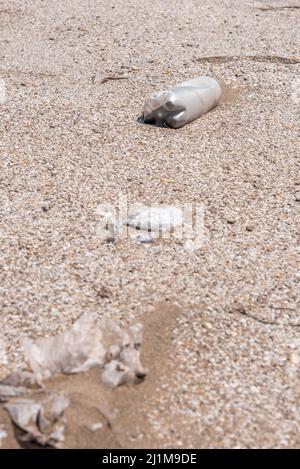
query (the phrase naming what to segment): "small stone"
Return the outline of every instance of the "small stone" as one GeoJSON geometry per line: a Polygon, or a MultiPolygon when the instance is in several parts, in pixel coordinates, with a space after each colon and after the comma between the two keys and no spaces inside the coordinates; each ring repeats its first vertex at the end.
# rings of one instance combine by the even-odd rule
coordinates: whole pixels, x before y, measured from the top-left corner
{"type": "Polygon", "coordinates": [[[300,362],[300,356],[299,354],[295,352],[291,352],[289,356],[289,361],[293,364],[299,364],[300,362]]]}
{"type": "Polygon", "coordinates": [[[171,184],[169,183],[174,183],[175,181],[175,180],[171,178],[161,177],[160,180],[162,183],[171,184]]]}
{"type": "Polygon", "coordinates": [[[96,422],[98,423],[95,423],[89,426],[88,428],[91,432],[95,432],[102,428],[103,426],[104,425],[100,422],[96,422]]]}
{"type": "Polygon", "coordinates": [[[191,252],[191,253],[201,248],[203,244],[203,240],[202,239],[198,239],[192,240],[193,239],[189,239],[184,242],[183,247],[186,251],[191,252]]]}
{"type": "Polygon", "coordinates": [[[283,123],[283,127],[284,127],[289,130],[293,130],[295,127],[293,124],[289,123],[283,123]]]}
{"type": "Polygon", "coordinates": [[[246,230],[250,232],[252,232],[254,229],[254,225],[249,224],[249,225],[246,226],[246,230]]]}
{"type": "Polygon", "coordinates": [[[232,217],[227,217],[226,221],[227,221],[228,224],[235,224],[236,222],[236,220],[232,217]]]}
{"type": "Polygon", "coordinates": [[[101,286],[100,288],[96,290],[96,295],[102,298],[110,298],[112,294],[110,290],[106,287],[105,286],[101,286]]]}
{"type": "Polygon", "coordinates": [[[295,200],[296,202],[300,202],[300,192],[297,192],[295,195],[295,200]]]}
{"type": "Polygon", "coordinates": [[[212,330],[213,328],[213,327],[212,323],[209,322],[205,322],[204,325],[206,328],[212,330]]]}

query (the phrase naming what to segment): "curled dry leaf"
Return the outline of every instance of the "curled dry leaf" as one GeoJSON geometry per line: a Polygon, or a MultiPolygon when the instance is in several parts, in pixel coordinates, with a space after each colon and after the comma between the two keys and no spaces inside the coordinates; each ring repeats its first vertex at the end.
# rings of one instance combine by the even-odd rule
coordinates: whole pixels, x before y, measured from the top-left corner
{"type": "Polygon", "coordinates": [[[50,394],[41,401],[26,399],[19,399],[5,405],[5,407],[15,425],[24,432],[19,435],[19,440],[23,442],[35,442],[43,446],[47,445],[60,448],[64,440],[64,425],[65,421],[63,416],[64,412],[70,403],[69,399],[64,395],[60,394],[50,394]]]}
{"type": "Polygon", "coordinates": [[[104,367],[102,374],[102,381],[108,386],[115,387],[125,384],[132,384],[137,383],[144,379],[148,371],[142,366],[140,358],[140,349],[142,338],[142,325],[138,323],[129,327],[128,331],[124,331],[114,325],[115,330],[121,338],[121,344],[110,347],[107,356],[107,362],[104,367]]]}
{"type": "Polygon", "coordinates": [[[105,359],[106,351],[102,344],[102,333],[96,323],[96,317],[92,314],[84,314],[76,321],[70,329],[54,337],[38,339],[35,343],[28,339],[23,340],[23,347],[28,360],[38,382],[48,378],[53,375],[59,373],[63,373],[67,374],[83,372],[97,365],[103,365],[105,359]]]}

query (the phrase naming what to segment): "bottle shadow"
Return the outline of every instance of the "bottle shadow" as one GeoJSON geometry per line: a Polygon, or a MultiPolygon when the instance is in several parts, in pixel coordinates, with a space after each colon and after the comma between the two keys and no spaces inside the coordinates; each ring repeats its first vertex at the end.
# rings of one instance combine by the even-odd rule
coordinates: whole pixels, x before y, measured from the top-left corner
{"type": "Polygon", "coordinates": [[[150,121],[145,122],[144,118],[142,115],[137,118],[137,121],[139,124],[146,125],[158,128],[169,128],[165,123],[161,122],[153,121],[154,122],[150,121]]]}

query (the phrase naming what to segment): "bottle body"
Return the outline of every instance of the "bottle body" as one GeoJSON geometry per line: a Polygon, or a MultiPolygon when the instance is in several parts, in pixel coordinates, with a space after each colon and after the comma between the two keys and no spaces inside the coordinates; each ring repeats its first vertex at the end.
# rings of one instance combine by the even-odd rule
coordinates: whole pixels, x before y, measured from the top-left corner
{"type": "Polygon", "coordinates": [[[220,86],[217,81],[210,77],[199,77],[175,86],[169,90],[156,93],[150,96],[145,103],[143,111],[144,122],[159,126],[167,126],[176,129],[181,127],[198,118],[216,106],[219,102],[222,94],[220,86]]]}

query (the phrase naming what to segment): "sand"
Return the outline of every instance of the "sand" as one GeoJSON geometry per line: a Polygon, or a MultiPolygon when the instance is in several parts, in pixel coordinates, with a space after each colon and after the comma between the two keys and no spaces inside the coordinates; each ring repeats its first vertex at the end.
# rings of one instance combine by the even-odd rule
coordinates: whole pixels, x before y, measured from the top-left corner
{"type": "MultiPolygon", "coordinates": [[[[138,319],[145,325],[144,360],[150,371],[144,383],[111,391],[101,388],[107,407],[119,409],[116,432],[84,437],[79,431],[68,433],[66,447],[145,447],[261,447],[296,448],[300,445],[299,386],[300,346],[298,233],[300,189],[299,168],[299,108],[300,98],[299,1],[175,1],[68,1],[0,1],[0,297],[1,339],[6,343],[8,363],[2,362],[0,376],[25,363],[19,338],[53,335],[67,328],[82,312],[96,311],[100,320],[109,318],[124,324],[138,319]],[[190,204],[204,209],[204,244],[195,252],[186,251],[183,240],[172,238],[142,245],[127,237],[114,244],[105,242],[100,234],[99,205],[108,204],[115,206],[121,193],[130,203],[190,204]],[[142,125],[138,120],[144,100],[151,93],[205,73],[219,80],[224,90],[223,102],[214,110],[180,131],[142,125]]],[[[98,404],[83,386],[69,413],[82,409],[82,428],[90,406],[98,404]]],[[[83,377],[57,378],[57,385],[72,390],[83,377]]],[[[17,445],[3,408],[0,417],[10,436],[2,447],[17,445]]],[[[99,386],[96,369],[88,376],[95,387],[99,386]]]]}

